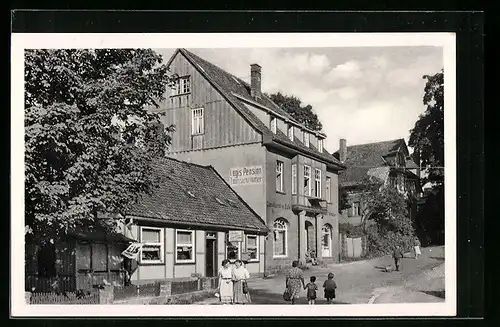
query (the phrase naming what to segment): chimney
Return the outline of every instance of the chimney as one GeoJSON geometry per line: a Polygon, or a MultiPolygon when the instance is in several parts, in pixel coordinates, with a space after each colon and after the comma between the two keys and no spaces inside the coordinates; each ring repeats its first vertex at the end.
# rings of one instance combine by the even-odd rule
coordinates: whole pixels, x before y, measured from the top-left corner
{"type": "Polygon", "coordinates": [[[343,164],[345,161],[347,156],[347,152],[346,139],[340,139],[339,144],[339,159],[343,164]]]}
{"type": "Polygon", "coordinates": [[[251,69],[251,96],[254,98],[261,98],[261,68],[262,67],[257,64],[252,64],[250,65],[251,69]]]}

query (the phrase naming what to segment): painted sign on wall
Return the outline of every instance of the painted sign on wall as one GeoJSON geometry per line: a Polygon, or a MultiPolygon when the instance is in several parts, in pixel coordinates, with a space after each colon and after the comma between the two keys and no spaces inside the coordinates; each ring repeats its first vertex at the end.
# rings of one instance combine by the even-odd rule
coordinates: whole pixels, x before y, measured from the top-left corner
{"type": "Polygon", "coordinates": [[[263,171],[262,166],[250,166],[246,167],[239,167],[230,169],[230,179],[229,183],[231,186],[238,185],[243,185],[262,184],[263,180],[263,171]]]}
{"type": "Polygon", "coordinates": [[[230,242],[243,242],[244,232],[242,231],[229,231],[228,235],[229,241],[230,242]]]}

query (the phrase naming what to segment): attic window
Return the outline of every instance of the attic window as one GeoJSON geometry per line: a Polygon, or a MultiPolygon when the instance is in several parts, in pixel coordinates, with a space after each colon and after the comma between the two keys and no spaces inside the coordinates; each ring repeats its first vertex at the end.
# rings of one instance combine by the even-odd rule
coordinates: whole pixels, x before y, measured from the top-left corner
{"type": "Polygon", "coordinates": [[[303,142],[306,147],[309,147],[310,139],[310,137],[309,133],[304,131],[304,140],[303,142]]]}
{"type": "Polygon", "coordinates": [[[215,200],[220,204],[224,206],[226,206],[226,203],[222,201],[222,200],[217,197],[215,197],[215,200]]]}
{"type": "Polygon", "coordinates": [[[294,141],[294,129],[293,125],[289,125],[288,130],[288,137],[290,141],[294,141]]]}
{"type": "Polygon", "coordinates": [[[172,87],[172,96],[187,94],[191,92],[191,83],[190,76],[185,76],[177,79],[172,87]]]}
{"type": "Polygon", "coordinates": [[[228,199],[227,198],[227,203],[228,201],[229,205],[233,207],[238,208],[237,203],[235,201],[228,199]]]}
{"type": "Polygon", "coordinates": [[[323,151],[323,139],[318,139],[318,151],[322,153],[323,151]]]}
{"type": "Polygon", "coordinates": [[[275,134],[277,133],[277,118],[271,116],[270,121],[270,127],[271,131],[275,134]]]}

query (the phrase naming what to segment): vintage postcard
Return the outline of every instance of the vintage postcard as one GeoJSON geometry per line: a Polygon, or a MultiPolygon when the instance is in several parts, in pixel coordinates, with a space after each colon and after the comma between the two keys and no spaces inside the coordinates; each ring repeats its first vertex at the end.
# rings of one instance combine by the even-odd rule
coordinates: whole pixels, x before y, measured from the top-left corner
{"type": "Polygon", "coordinates": [[[233,34],[12,34],[11,239],[11,299],[13,316],[144,316],[148,317],[233,316],[281,317],[286,316],[452,316],[456,314],[456,83],[455,35],[450,33],[375,33],[233,34]]]}

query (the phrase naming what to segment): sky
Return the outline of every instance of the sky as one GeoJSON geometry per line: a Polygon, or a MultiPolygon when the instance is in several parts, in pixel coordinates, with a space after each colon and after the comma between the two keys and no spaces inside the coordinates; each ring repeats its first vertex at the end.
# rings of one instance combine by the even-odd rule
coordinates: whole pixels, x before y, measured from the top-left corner
{"type": "MultiPolygon", "coordinates": [[[[250,64],[257,63],[262,67],[262,92],[274,93],[278,91],[284,94],[298,97],[304,105],[310,104],[322,123],[324,133],[328,136],[324,147],[331,152],[338,150],[339,139],[343,138],[347,140],[347,146],[352,145],[403,138],[408,142],[409,132],[419,117],[426,109],[422,102],[425,81],[421,76],[435,74],[443,68],[443,47],[417,46],[401,47],[305,48],[267,48],[187,49],[249,83],[250,79],[250,64]]],[[[175,49],[155,49],[168,61],[175,49]]]]}

